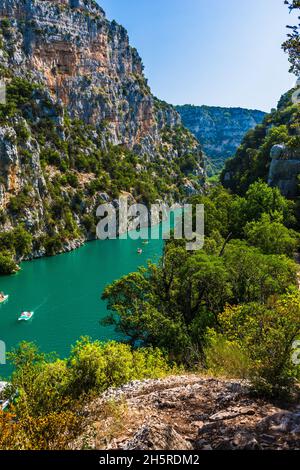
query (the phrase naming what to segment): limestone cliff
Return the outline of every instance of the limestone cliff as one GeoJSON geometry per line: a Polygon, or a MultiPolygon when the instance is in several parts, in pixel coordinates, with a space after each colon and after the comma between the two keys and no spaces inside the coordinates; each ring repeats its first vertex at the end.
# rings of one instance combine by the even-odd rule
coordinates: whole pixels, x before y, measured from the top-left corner
{"type": "Polygon", "coordinates": [[[299,192],[300,159],[300,148],[293,149],[289,149],[283,144],[278,144],[273,146],[270,153],[271,161],[268,177],[268,184],[273,187],[278,187],[283,195],[289,198],[294,198],[298,196],[299,192]]]}
{"type": "MultiPolygon", "coordinates": [[[[130,193],[130,197],[148,204],[158,199],[178,200],[184,198],[186,194],[200,189],[204,179],[203,157],[199,144],[193,135],[182,126],[180,116],[172,106],[158,100],[152,95],[143,72],[143,65],[137,51],[130,46],[127,32],[123,27],[106,19],[104,12],[94,0],[0,0],[0,79],[6,83],[6,105],[0,105],[0,231],[9,233],[21,222],[33,239],[29,256],[53,254],[78,245],[84,240],[95,236],[95,209],[100,202],[115,199],[123,192],[130,193]]],[[[15,248],[6,243],[0,243],[0,249],[10,253],[15,248]]]]}
{"type": "Polygon", "coordinates": [[[242,140],[246,133],[262,122],[265,115],[262,111],[239,108],[228,108],[204,106],[196,106],[187,105],[175,107],[181,116],[183,123],[198,139],[202,146],[205,153],[209,158],[208,170],[211,173],[219,172],[223,167],[226,160],[234,155],[242,140]]]}

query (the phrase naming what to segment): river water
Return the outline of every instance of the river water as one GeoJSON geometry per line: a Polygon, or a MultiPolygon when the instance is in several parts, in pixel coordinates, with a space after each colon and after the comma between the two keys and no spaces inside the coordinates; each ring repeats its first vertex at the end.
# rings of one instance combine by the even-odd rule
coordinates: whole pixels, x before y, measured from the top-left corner
{"type": "MultiPolygon", "coordinates": [[[[22,263],[22,270],[14,276],[0,277],[0,290],[9,295],[9,300],[4,304],[0,305],[0,340],[5,341],[7,352],[23,340],[36,342],[43,352],[56,352],[61,357],[65,357],[69,354],[71,346],[82,336],[86,335],[99,340],[117,339],[115,331],[111,328],[101,326],[99,321],[107,315],[106,303],[101,300],[101,295],[106,285],[126,274],[136,271],[139,266],[146,265],[148,260],[157,262],[162,253],[163,247],[162,232],[165,228],[163,224],[154,228],[156,232],[160,234],[160,238],[156,240],[151,240],[148,245],[143,245],[141,240],[122,239],[91,242],[73,252],[49,258],[45,258],[22,263]],[[34,311],[34,317],[29,322],[18,322],[18,317],[22,311],[34,311]],[[137,253],[138,248],[144,249],[142,254],[137,253]]],[[[0,377],[7,377],[11,371],[10,364],[0,365],[0,377]]],[[[142,232],[144,237],[147,233],[147,229],[142,232]]]]}

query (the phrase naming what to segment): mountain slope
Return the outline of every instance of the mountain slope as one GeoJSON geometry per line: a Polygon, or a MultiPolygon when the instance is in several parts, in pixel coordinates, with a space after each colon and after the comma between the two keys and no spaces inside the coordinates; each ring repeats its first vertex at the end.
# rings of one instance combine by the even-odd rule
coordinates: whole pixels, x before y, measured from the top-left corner
{"type": "Polygon", "coordinates": [[[298,185],[297,177],[300,172],[300,159],[299,155],[300,141],[300,110],[298,104],[293,104],[291,100],[292,90],[281,97],[276,110],[266,116],[263,123],[252,130],[246,135],[234,158],[228,160],[225,165],[225,168],[221,176],[221,180],[224,186],[239,194],[244,194],[252,183],[260,179],[268,183],[272,186],[278,186],[286,197],[295,197],[299,194],[297,189],[298,185]]]}
{"type": "Polygon", "coordinates": [[[244,136],[250,129],[261,123],[266,113],[256,110],[251,110],[239,108],[229,108],[185,105],[175,107],[181,116],[183,123],[197,138],[201,143],[205,153],[211,161],[211,167],[208,169],[210,173],[219,172],[223,167],[226,160],[230,157],[234,155],[244,136]]]}
{"type": "Polygon", "coordinates": [[[70,249],[95,236],[95,210],[101,202],[114,199],[123,192],[130,193],[132,198],[149,204],[157,199],[179,200],[188,192],[199,190],[204,178],[203,156],[199,144],[192,134],[182,126],[180,117],[173,107],[155,98],[151,93],[144,76],[142,62],[136,50],[130,46],[127,32],[122,26],[107,20],[103,11],[93,0],[0,0],[0,79],[5,80],[7,91],[7,104],[0,106],[0,238],[0,249],[7,265],[11,254],[18,259],[53,254],[70,249]],[[18,240],[21,236],[12,231],[23,224],[21,249],[18,240]]]}

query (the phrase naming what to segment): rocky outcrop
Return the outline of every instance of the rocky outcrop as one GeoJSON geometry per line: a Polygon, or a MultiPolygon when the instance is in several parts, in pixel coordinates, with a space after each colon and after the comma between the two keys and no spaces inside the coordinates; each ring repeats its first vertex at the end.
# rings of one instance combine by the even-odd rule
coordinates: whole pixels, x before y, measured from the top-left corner
{"type": "Polygon", "coordinates": [[[142,382],[134,382],[116,390],[109,390],[100,398],[88,405],[85,410],[86,417],[84,433],[71,447],[79,449],[84,445],[92,449],[150,450],[261,450],[300,449],[300,407],[290,405],[289,409],[284,406],[253,397],[247,384],[237,380],[225,380],[188,375],[156,380],[149,380],[142,382]],[[107,410],[107,404],[115,403],[113,409],[107,410]]]}
{"type": "Polygon", "coordinates": [[[181,116],[183,123],[197,138],[202,145],[205,154],[209,157],[208,166],[208,171],[212,173],[220,171],[223,167],[224,163],[228,158],[233,156],[241,143],[243,138],[247,132],[263,121],[265,113],[257,110],[251,110],[240,108],[229,108],[185,105],[175,107],[181,116]]]}
{"type": "Polygon", "coordinates": [[[299,185],[300,183],[298,178],[300,174],[300,149],[290,149],[284,144],[277,144],[272,147],[270,155],[271,159],[271,163],[269,171],[268,184],[273,187],[278,187],[284,196],[290,198],[294,198],[298,196],[299,192],[299,185]]]}

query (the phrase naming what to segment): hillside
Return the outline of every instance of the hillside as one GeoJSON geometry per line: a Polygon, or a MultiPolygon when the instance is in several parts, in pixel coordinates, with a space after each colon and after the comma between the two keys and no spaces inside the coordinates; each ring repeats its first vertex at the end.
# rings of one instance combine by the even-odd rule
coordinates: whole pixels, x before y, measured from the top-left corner
{"type": "Polygon", "coordinates": [[[205,153],[209,157],[208,166],[208,173],[213,174],[222,170],[225,162],[228,158],[234,155],[244,136],[250,129],[261,123],[266,113],[256,110],[251,110],[240,108],[228,108],[204,106],[198,106],[185,105],[175,107],[180,115],[184,124],[197,138],[201,143],[205,153]]]}
{"type": "Polygon", "coordinates": [[[292,103],[291,98],[293,89],[281,97],[276,110],[266,116],[263,123],[257,126],[246,135],[241,144],[234,157],[226,162],[225,168],[221,176],[221,180],[224,186],[239,194],[244,194],[252,183],[260,179],[268,183],[270,186],[279,187],[281,191],[286,197],[295,198],[299,195],[298,188],[298,175],[300,172],[300,164],[299,149],[300,145],[299,128],[300,122],[299,105],[292,103]]]}
{"type": "Polygon", "coordinates": [[[152,95],[143,72],[142,62],[136,50],[130,46],[126,30],[116,23],[107,20],[103,11],[93,0],[57,0],[53,1],[37,0],[0,0],[0,77],[6,84],[6,105],[0,105],[0,229],[2,233],[0,243],[2,272],[11,272],[15,267],[13,262],[26,258],[53,254],[74,248],[84,241],[95,237],[95,208],[104,201],[115,199],[123,192],[131,193],[133,199],[148,204],[158,199],[179,200],[200,188],[204,178],[203,156],[198,142],[182,125],[180,117],[173,107],[157,99],[152,95]]]}

